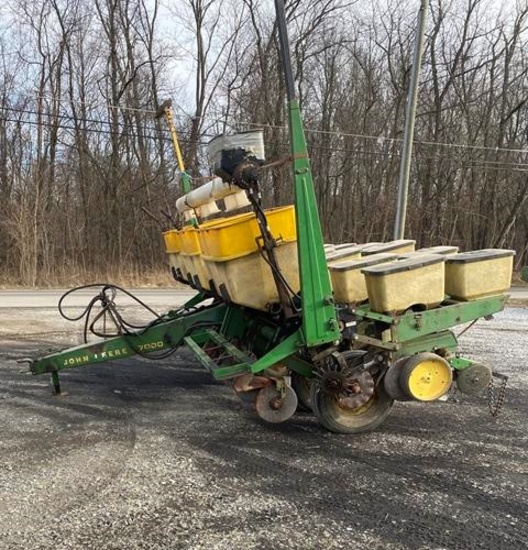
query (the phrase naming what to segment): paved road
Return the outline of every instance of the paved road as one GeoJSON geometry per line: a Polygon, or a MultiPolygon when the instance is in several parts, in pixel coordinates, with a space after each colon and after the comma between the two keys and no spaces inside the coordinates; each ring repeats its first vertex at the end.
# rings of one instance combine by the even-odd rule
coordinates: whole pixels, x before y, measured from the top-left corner
{"type": "MultiPolygon", "coordinates": [[[[61,296],[65,293],[67,289],[40,289],[36,290],[18,289],[0,290],[0,308],[52,308],[56,307],[61,296]]],[[[151,307],[163,311],[182,304],[187,299],[196,293],[191,290],[175,288],[133,288],[128,290],[151,307]]],[[[97,291],[94,287],[73,292],[64,302],[64,307],[78,307],[85,306],[97,291]]],[[[509,292],[512,302],[528,300],[528,287],[512,287],[509,292]]],[[[119,304],[127,306],[134,305],[134,301],[124,293],[119,293],[119,304]]]]}
{"type": "MultiPolygon", "coordinates": [[[[71,370],[61,376],[66,394],[59,398],[50,395],[48,376],[29,376],[15,359],[78,343],[81,327],[60,317],[55,308],[63,290],[0,290],[0,549],[79,550],[96,548],[103,550],[373,550],[518,550],[528,547],[527,403],[528,373],[525,350],[528,331],[528,308],[511,306],[488,321],[481,320],[460,338],[461,352],[510,376],[506,401],[501,415],[495,419],[488,414],[486,396],[460,396],[446,403],[397,403],[386,422],[376,431],[353,438],[324,432],[309,413],[299,413],[284,425],[270,426],[244,410],[228,386],[215,382],[184,349],[161,361],[136,358],[71,370]]],[[[179,289],[142,289],[133,292],[158,311],[166,311],[192,295],[179,289]]],[[[70,306],[84,306],[95,292],[88,290],[73,296],[70,306]]],[[[129,299],[122,295],[119,302],[139,315],[129,299]]],[[[513,290],[513,296],[528,298],[528,289],[513,290]]]]}
{"type": "MultiPolygon", "coordinates": [[[[68,289],[39,289],[35,290],[19,289],[11,289],[7,290],[0,290],[0,308],[52,308],[56,307],[61,297],[68,289]]],[[[151,307],[166,310],[179,305],[196,293],[192,290],[175,288],[127,288],[127,290],[151,307]]],[[[89,288],[76,291],[69,296],[62,304],[66,307],[80,307],[85,306],[101,287],[96,288],[89,288]]],[[[126,306],[134,305],[134,300],[126,294],[120,292],[118,297],[119,303],[126,306]]]]}
{"type": "Polygon", "coordinates": [[[244,410],[228,386],[217,383],[183,350],[160,362],[139,358],[82,368],[63,374],[63,389],[68,393],[59,398],[50,395],[48,377],[26,375],[13,359],[47,343],[71,343],[72,331],[52,335],[43,331],[55,328],[56,310],[0,310],[0,522],[0,549],[85,550],[418,550],[519,550],[528,548],[527,390],[526,339],[528,332],[528,309],[511,307],[489,321],[480,321],[460,338],[462,351],[511,375],[503,413],[496,420],[487,413],[486,397],[461,396],[444,404],[397,403],[386,422],[374,432],[355,437],[331,434],[321,429],[309,413],[300,413],[279,427],[265,424],[244,410]],[[13,331],[10,341],[2,338],[2,330],[13,331]],[[34,324],[41,326],[42,333],[34,334],[34,324]],[[21,315],[18,330],[13,314],[21,315]]]}

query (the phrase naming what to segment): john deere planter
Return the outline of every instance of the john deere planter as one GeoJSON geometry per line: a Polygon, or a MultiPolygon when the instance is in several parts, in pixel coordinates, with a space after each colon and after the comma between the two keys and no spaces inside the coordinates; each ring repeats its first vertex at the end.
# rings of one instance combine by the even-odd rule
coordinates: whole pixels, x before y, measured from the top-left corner
{"type": "Polygon", "coordinates": [[[266,158],[262,131],[219,136],[210,143],[211,162],[217,178],[190,192],[188,177],[184,173],[185,192],[176,206],[184,219],[183,225],[171,227],[163,234],[169,266],[175,279],[196,290],[196,295],[181,308],[169,312],[139,330],[126,325],[114,307],[111,285],[102,289],[99,297],[105,314],[114,322],[115,334],[95,344],[87,344],[30,361],[33,374],[51,373],[55,392],[60,392],[60,370],[122,359],[138,354],[153,358],[164,357],[180,346],[186,346],[215,379],[225,381],[262,420],[274,423],[287,421],[299,408],[310,409],[323,427],[334,432],[361,433],[378,427],[387,416],[395,400],[416,401],[423,407],[445,395],[454,384],[464,393],[474,394],[488,388],[493,379],[491,368],[459,356],[453,327],[495,314],[504,307],[511,278],[514,251],[490,249],[466,252],[445,245],[417,251],[413,240],[338,246],[324,245],[304,133],[291,68],[283,1],[275,0],[288,104],[291,153],[286,162],[291,163],[295,196],[292,206],[263,209],[261,178],[271,163],[266,158]]]}

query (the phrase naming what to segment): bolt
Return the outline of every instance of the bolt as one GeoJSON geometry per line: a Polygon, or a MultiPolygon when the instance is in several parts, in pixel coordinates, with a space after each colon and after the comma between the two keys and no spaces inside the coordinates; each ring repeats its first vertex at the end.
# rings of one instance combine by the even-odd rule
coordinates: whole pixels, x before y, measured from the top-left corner
{"type": "Polygon", "coordinates": [[[270,408],[273,410],[279,410],[282,406],[283,403],[281,398],[277,397],[271,399],[269,403],[270,408]]]}

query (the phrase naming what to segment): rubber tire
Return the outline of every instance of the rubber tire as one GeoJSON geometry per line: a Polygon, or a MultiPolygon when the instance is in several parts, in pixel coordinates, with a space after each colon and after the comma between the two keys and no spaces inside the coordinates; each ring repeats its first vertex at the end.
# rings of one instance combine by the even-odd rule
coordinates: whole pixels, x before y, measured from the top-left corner
{"type": "Polygon", "coordinates": [[[291,385],[297,396],[298,400],[297,410],[307,412],[312,412],[311,399],[311,379],[310,379],[295,372],[292,372],[291,377],[291,385]]]}
{"type": "Polygon", "coordinates": [[[407,356],[397,360],[394,364],[390,365],[382,380],[383,385],[387,393],[394,399],[398,401],[411,401],[412,399],[402,390],[399,380],[402,369],[409,357],[407,356]]]}
{"type": "Polygon", "coordinates": [[[364,415],[351,415],[347,418],[359,420],[355,424],[351,423],[347,425],[339,421],[339,409],[336,398],[321,391],[317,383],[312,383],[311,388],[311,399],[312,409],[316,417],[321,425],[328,430],[335,433],[350,434],[359,434],[374,430],[382,424],[388,415],[395,400],[388,395],[382,383],[376,386],[374,396],[370,399],[376,399],[376,402],[372,404],[370,408],[366,410],[364,415]]]}

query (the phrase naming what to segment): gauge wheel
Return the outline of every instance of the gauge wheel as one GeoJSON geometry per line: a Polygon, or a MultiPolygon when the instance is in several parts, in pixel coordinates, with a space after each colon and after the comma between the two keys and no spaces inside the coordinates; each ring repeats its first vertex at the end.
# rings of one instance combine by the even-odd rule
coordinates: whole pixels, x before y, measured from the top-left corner
{"type": "Polygon", "coordinates": [[[310,399],[311,391],[311,379],[305,376],[303,376],[295,372],[292,372],[291,377],[291,385],[297,396],[298,401],[297,410],[307,412],[311,412],[312,410],[310,399]]]}
{"type": "Polygon", "coordinates": [[[267,386],[259,390],[256,400],[256,411],[259,417],[267,422],[274,423],[280,423],[285,421],[292,417],[297,408],[297,397],[293,389],[289,387],[285,387],[282,393],[273,386],[267,386]]]}
{"type": "Polygon", "coordinates": [[[376,385],[372,394],[366,403],[354,408],[346,407],[342,397],[321,391],[320,385],[314,382],[311,387],[311,403],[312,409],[320,424],[328,430],[336,433],[353,434],[358,434],[370,431],[380,426],[388,415],[394,401],[388,394],[382,384],[376,385]]]}

